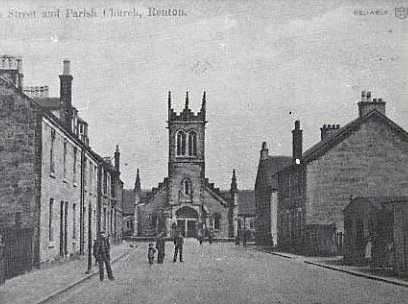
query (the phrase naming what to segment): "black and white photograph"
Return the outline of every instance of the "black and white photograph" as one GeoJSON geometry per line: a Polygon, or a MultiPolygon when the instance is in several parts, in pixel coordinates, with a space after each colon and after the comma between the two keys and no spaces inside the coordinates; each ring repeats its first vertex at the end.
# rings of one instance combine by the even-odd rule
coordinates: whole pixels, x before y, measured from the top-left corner
{"type": "Polygon", "coordinates": [[[0,304],[392,304],[408,303],[408,2],[404,0],[291,0],[117,0],[0,0],[0,304]]]}

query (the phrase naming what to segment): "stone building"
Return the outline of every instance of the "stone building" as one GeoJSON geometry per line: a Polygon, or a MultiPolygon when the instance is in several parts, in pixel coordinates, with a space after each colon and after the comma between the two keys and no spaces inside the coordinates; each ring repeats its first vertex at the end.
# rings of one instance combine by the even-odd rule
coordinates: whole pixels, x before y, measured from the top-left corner
{"type": "Polygon", "coordinates": [[[406,196],[408,192],[408,133],[385,115],[385,102],[381,99],[371,99],[371,92],[362,91],[361,100],[358,104],[358,117],[341,128],[337,125],[324,125],[321,129],[321,140],[302,154],[302,133],[299,120],[295,124],[295,128],[292,132],[293,144],[292,164],[278,173],[278,245],[283,249],[311,255],[328,255],[337,254],[336,234],[344,233],[343,220],[343,209],[349,202],[350,196],[356,197],[379,196],[406,196]]]}
{"type": "Polygon", "coordinates": [[[266,246],[275,246],[277,242],[277,226],[278,182],[277,173],[285,167],[291,164],[292,158],[284,156],[270,156],[267,146],[267,142],[263,142],[262,144],[255,185],[255,211],[256,215],[255,222],[255,238],[257,245],[266,246]]]}
{"type": "Polygon", "coordinates": [[[172,108],[171,101],[171,94],[169,91],[168,100],[168,117],[169,149],[168,176],[141,201],[141,189],[136,190],[137,202],[135,217],[139,235],[154,235],[162,230],[169,234],[177,228],[186,236],[191,237],[196,236],[198,230],[207,228],[213,230],[216,237],[223,238],[233,237],[237,228],[237,188],[234,179],[231,185],[231,199],[225,199],[220,190],[210,183],[205,174],[205,139],[206,113],[206,96],[204,91],[201,109],[199,113],[194,113],[190,110],[188,92],[186,93],[184,110],[180,113],[176,113],[172,108]]]}
{"type": "Polygon", "coordinates": [[[9,56],[2,56],[0,60],[0,147],[0,167],[4,178],[0,182],[0,225],[5,233],[14,226],[31,230],[30,239],[25,241],[34,266],[58,258],[79,254],[86,254],[97,231],[101,214],[105,215],[102,224],[107,229],[114,239],[121,239],[121,207],[123,183],[120,179],[120,155],[118,146],[115,153],[115,165],[97,154],[89,145],[87,123],[78,116],[78,112],[72,104],[72,79],[69,61],[64,61],[63,72],[60,76],[60,97],[48,97],[48,86],[23,88],[22,60],[9,56]]]}

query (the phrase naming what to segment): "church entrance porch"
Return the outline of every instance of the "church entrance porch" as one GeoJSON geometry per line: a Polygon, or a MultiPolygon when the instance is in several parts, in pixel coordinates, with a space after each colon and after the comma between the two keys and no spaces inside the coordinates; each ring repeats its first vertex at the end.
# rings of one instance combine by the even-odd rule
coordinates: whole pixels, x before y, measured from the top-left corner
{"type": "Polygon", "coordinates": [[[197,220],[195,219],[178,219],[177,222],[177,228],[181,233],[184,237],[196,237],[197,235],[197,220]]]}
{"type": "Polygon", "coordinates": [[[188,237],[196,237],[197,235],[197,229],[198,215],[197,211],[190,207],[185,206],[181,208],[176,211],[177,229],[183,236],[188,237]]]}

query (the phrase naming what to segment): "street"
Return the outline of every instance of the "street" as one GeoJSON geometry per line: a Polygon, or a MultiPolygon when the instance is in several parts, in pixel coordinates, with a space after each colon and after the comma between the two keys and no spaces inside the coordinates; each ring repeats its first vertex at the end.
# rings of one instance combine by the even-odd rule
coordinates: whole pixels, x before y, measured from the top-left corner
{"type": "Polygon", "coordinates": [[[231,243],[204,243],[201,247],[196,240],[186,239],[184,249],[184,263],[172,263],[173,244],[167,241],[165,262],[161,265],[155,264],[150,268],[147,261],[147,243],[136,243],[137,247],[130,255],[112,266],[116,281],[107,280],[100,282],[98,276],[94,276],[80,285],[54,299],[52,303],[154,303],[187,303],[309,303],[313,304],[322,303],[408,303],[408,292],[407,288],[354,276],[347,274],[306,264],[299,261],[288,259],[248,248],[237,247],[231,243]]]}

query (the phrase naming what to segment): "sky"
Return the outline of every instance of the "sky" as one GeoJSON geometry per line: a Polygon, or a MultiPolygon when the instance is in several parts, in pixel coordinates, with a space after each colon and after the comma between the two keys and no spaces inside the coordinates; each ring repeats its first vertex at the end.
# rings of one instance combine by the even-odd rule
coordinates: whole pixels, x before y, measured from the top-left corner
{"type": "Polygon", "coordinates": [[[320,129],[323,124],[345,124],[357,117],[357,103],[362,90],[371,90],[374,98],[383,98],[387,103],[387,115],[399,125],[408,131],[408,87],[407,83],[408,57],[408,19],[396,18],[394,9],[400,7],[408,8],[408,2],[398,1],[116,1],[3,1],[0,10],[0,54],[21,56],[23,60],[25,85],[49,85],[51,97],[59,94],[59,75],[62,71],[62,59],[70,59],[73,78],[73,104],[79,111],[79,115],[89,122],[90,144],[101,156],[112,155],[117,143],[121,151],[122,178],[127,188],[133,188],[137,168],[140,168],[142,187],[148,189],[155,186],[167,176],[168,147],[167,114],[167,91],[172,91],[174,109],[179,111],[183,109],[185,92],[189,91],[191,109],[196,112],[200,109],[202,92],[207,92],[206,173],[208,178],[222,189],[228,189],[231,181],[232,170],[236,169],[239,189],[253,189],[255,181],[261,143],[267,141],[270,155],[291,155],[291,133],[296,119],[300,120],[304,136],[304,150],[320,140],[320,129]],[[103,18],[100,12],[104,9],[137,10],[143,17],[103,18]],[[149,7],[157,9],[180,9],[184,11],[183,16],[148,16],[149,7]],[[75,18],[65,16],[66,9],[96,11],[97,17],[75,18]],[[60,17],[42,18],[43,11],[53,11],[60,8],[60,17]],[[39,18],[30,17],[32,11],[40,12],[39,18]]]}

